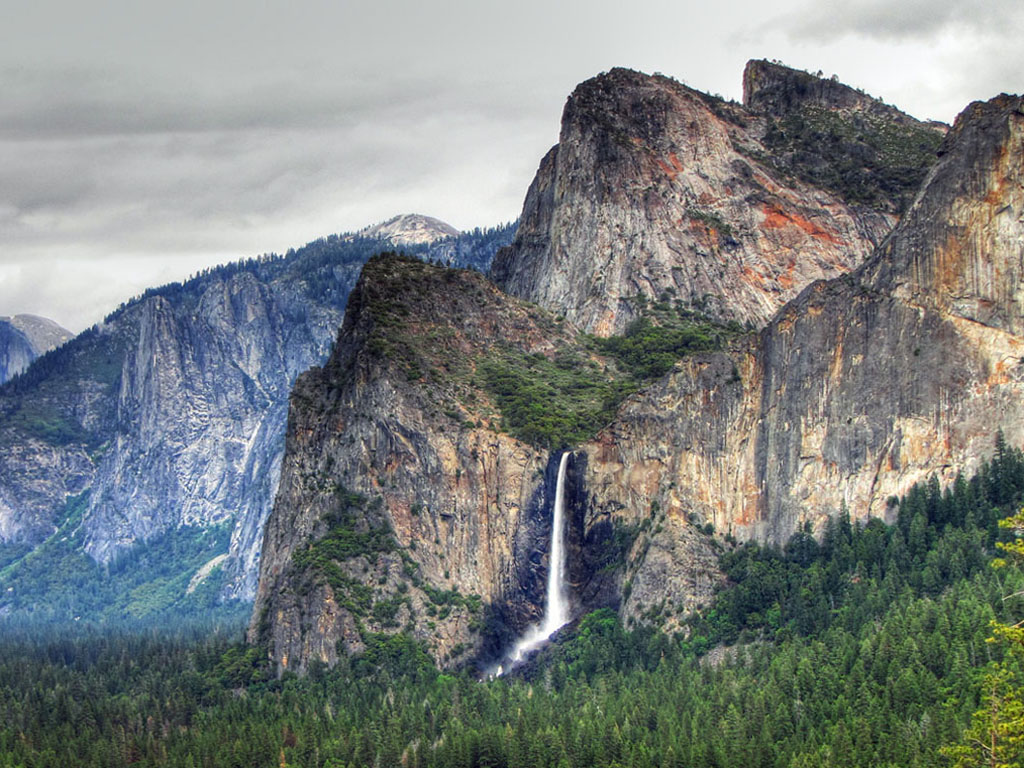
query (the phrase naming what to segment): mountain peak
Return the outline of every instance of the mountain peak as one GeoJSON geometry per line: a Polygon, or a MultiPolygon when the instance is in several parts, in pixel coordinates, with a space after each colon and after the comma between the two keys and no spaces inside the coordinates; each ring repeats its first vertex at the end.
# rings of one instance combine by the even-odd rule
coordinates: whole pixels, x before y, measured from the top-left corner
{"type": "MultiPolygon", "coordinates": [[[[815,107],[853,113],[864,113],[901,124],[919,124],[916,119],[896,108],[860,90],[840,82],[837,76],[825,77],[820,71],[816,74],[788,67],[780,63],[766,60],[751,60],[745,65],[743,76],[743,105],[749,110],[783,118],[808,107],[815,107]]],[[[928,126],[942,134],[948,127],[944,123],[930,122],[928,126]]]]}
{"type": "Polygon", "coordinates": [[[27,314],[21,314],[10,317],[0,317],[0,384],[25,369],[35,359],[49,350],[61,345],[72,337],[71,333],[55,322],[46,318],[27,314]]]}
{"type": "Polygon", "coordinates": [[[436,218],[419,214],[401,214],[375,225],[367,227],[357,233],[360,237],[381,239],[394,246],[402,246],[426,244],[449,237],[457,236],[461,232],[449,224],[436,218]]]}
{"type": "MultiPolygon", "coordinates": [[[[513,246],[500,252],[492,265],[491,277],[508,292],[563,314],[572,322],[602,337],[622,332],[642,311],[637,299],[674,301],[718,320],[760,326],[808,283],[850,271],[863,261],[891,228],[898,204],[888,190],[917,186],[917,181],[889,183],[890,162],[848,171],[849,152],[807,152],[816,148],[817,132],[781,126],[769,131],[770,118],[687,87],[666,77],[616,69],[580,84],[566,103],[558,146],[545,157],[527,195],[513,246]]],[[[820,122],[856,139],[866,132],[825,115],[820,122]]],[[[922,177],[935,156],[919,151],[921,167],[912,169],[922,177]]],[[[936,146],[941,138],[922,128],[936,146]]]]}
{"type": "Polygon", "coordinates": [[[73,334],[51,319],[31,314],[19,314],[9,317],[0,317],[0,322],[7,323],[25,335],[37,354],[41,354],[46,351],[60,345],[71,338],[73,334]]]}

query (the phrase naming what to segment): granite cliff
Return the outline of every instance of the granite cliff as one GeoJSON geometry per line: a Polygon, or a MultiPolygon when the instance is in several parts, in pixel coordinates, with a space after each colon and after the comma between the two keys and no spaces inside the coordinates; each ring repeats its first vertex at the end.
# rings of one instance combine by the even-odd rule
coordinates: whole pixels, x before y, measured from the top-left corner
{"type": "Polygon", "coordinates": [[[729,103],[691,89],[669,78],[616,69],[579,85],[564,109],[559,143],[544,158],[527,194],[515,242],[495,258],[491,275],[504,290],[562,314],[586,330],[604,336],[619,333],[636,317],[638,300],[670,297],[721,321],[730,320],[758,328],[811,281],[849,272],[866,258],[894,224],[899,195],[919,184],[941,137],[934,129],[864,96],[842,100],[831,92],[857,94],[850,88],[783,67],[753,62],[746,71],[745,105],[729,103]],[[887,152],[854,152],[884,140],[887,152]],[[824,98],[804,85],[807,79],[820,83],[824,98]]]}
{"type": "MultiPolygon", "coordinates": [[[[1011,444],[1024,442],[1024,350],[1021,277],[1024,270],[1024,107],[1019,96],[970,105],[945,137],[919,190],[888,237],[880,233],[901,203],[895,197],[874,210],[846,206],[819,189],[812,195],[854,230],[882,240],[872,254],[846,274],[810,283],[778,310],[760,331],[732,341],[725,351],[691,354],[619,405],[595,437],[576,443],[567,474],[570,576],[576,612],[611,605],[632,621],[654,621],[667,628],[713,599],[722,534],[781,543],[804,524],[816,527],[845,508],[856,519],[892,516],[892,498],[933,474],[946,483],[990,455],[1000,427],[1011,444]]],[[[615,380],[615,364],[594,352],[608,348],[578,333],[571,319],[592,330],[611,332],[625,315],[575,303],[569,286],[583,285],[596,301],[610,294],[584,223],[601,230],[589,214],[547,227],[567,211],[557,185],[574,183],[598,167],[604,183],[575,191],[576,212],[605,203],[623,220],[661,221],[635,199],[619,195],[641,163],[658,163],[627,134],[611,149],[615,116],[641,114],[648,125],[671,124],[676,101],[650,119],[652,99],[681,99],[691,111],[707,101],[669,81],[618,71],[580,87],[567,106],[562,145],[547,157],[529,195],[516,245],[499,256],[494,272],[507,287],[514,268],[534,276],[553,315],[504,295],[478,277],[389,259],[370,263],[352,299],[331,362],[303,376],[293,392],[281,489],[267,528],[259,592],[249,638],[266,643],[280,671],[358,651],[379,633],[407,631],[447,664],[485,657],[538,614],[554,461],[562,445],[524,437],[486,381],[488,360],[514,353],[615,380]],[[565,166],[565,154],[588,143],[564,138],[578,129],[603,134],[594,146],[625,163],[621,186],[604,163],[565,166]],[[585,121],[574,116],[594,99],[593,90],[612,102],[608,118],[596,107],[585,121]],[[641,108],[621,110],[614,102],[646,91],[641,108]],[[557,232],[566,248],[556,248],[548,236],[557,232]]],[[[823,85],[829,108],[885,115],[890,107],[823,85]]],[[[820,214],[817,233],[791,243],[795,260],[805,257],[837,219],[820,214]]],[[[535,403],[558,396],[546,384],[530,394],[535,403]]],[[[637,258],[637,275],[660,268],[637,258]]],[[[728,132],[710,110],[700,119],[728,132]]],[[[915,136],[939,130],[911,122],[915,136]]],[[[773,193],[798,204],[777,184],[773,193]]]]}
{"type": "MultiPolygon", "coordinates": [[[[629,523],[655,506],[677,525],[711,523],[719,532],[782,543],[805,522],[817,528],[845,508],[854,519],[893,517],[892,498],[934,474],[945,484],[991,455],[999,428],[1011,445],[1024,442],[1024,282],[1024,103],[1020,97],[1005,96],[972,105],[960,116],[942,146],[941,158],[897,228],[872,257],[852,274],[810,285],[760,332],[726,352],[686,359],[674,372],[627,403],[611,426],[585,447],[587,519],[594,524],[617,518],[629,523]]],[[[675,586],[661,566],[633,561],[633,589],[624,612],[640,616],[675,586]]]]}
{"type": "MultiPolygon", "coordinates": [[[[120,307],[102,322],[39,360],[0,391],[0,608],[64,616],[123,610],[133,616],[180,602],[206,578],[222,598],[253,599],[263,527],[275,494],[283,451],[288,395],[299,373],[326,359],[342,318],[348,295],[365,261],[382,246],[378,239],[332,236],[280,257],[266,257],[213,269],[186,282],[154,289],[120,307]],[[56,578],[57,596],[45,581],[52,574],[78,572],[77,581],[109,582],[111,568],[120,573],[145,566],[151,570],[131,585],[139,599],[125,595],[125,607],[97,605],[56,578]]],[[[445,240],[444,256],[458,260],[464,252],[481,259],[485,234],[496,247],[511,228],[457,237],[458,249],[445,240]]],[[[427,244],[409,248],[425,258],[438,258],[427,244]]]]}
{"type": "MultiPolygon", "coordinates": [[[[259,535],[275,485],[288,391],[297,374],[324,357],[363,259],[325,258],[308,252],[296,258],[260,261],[218,270],[184,284],[157,289],[116,311],[100,324],[39,361],[0,393],[0,406],[5,416],[0,432],[0,534],[7,545],[37,546],[61,529],[69,512],[68,501],[82,496],[83,511],[76,526],[77,546],[97,563],[108,563],[137,545],[183,527],[197,533],[212,526],[231,529],[230,557],[221,570],[230,595],[252,594],[259,535]]],[[[19,589],[14,584],[7,598],[17,600],[19,589]]],[[[207,560],[226,553],[211,550],[207,560]]]]}
{"type": "Polygon", "coordinates": [[[333,355],[324,366],[302,374],[292,394],[285,457],[279,492],[267,527],[250,639],[267,643],[279,669],[305,669],[311,660],[336,661],[340,653],[358,652],[373,634],[404,629],[427,644],[441,663],[456,663],[501,649],[497,646],[540,614],[544,590],[544,565],[557,455],[499,430],[502,416],[482,381],[485,369],[506,350],[517,359],[545,360],[592,368],[595,377],[608,362],[590,354],[577,330],[547,312],[501,293],[478,272],[444,269],[393,255],[369,261],[352,295],[333,355]]]}

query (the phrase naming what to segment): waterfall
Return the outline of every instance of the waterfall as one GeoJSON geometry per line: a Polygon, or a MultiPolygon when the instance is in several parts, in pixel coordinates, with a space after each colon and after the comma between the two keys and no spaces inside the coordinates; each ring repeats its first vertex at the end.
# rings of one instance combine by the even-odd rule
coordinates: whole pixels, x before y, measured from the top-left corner
{"type": "Polygon", "coordinates": [[[492,671],[492,676],[499,676],[540,647],[560,628],[570,620],[567,581],[567,566],[566,562],[564,482],[569,451],[561,455],[557,477],[549,552],[549,567],[546,589],[544,613],[540,622],[531,626],[515,644],[502,663],[492,671]]]}

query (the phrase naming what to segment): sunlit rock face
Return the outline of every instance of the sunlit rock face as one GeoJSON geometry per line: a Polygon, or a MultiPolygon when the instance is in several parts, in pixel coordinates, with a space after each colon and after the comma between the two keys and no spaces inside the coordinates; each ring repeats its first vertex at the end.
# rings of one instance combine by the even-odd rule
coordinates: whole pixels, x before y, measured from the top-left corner
{"type": "MultiPolygon", "coordinates": [[[[810,285],[759,333],[725,353],[693,357],[625,405],[616,421],[586,448],[590,520],[640,520],[654,504],[667,518],[663,538],[688,520],[745,538],[782,542],[807,520],[816,527],[845,507],[854,518],[891,516],[888,499],[935,473],[944,483],[974,469],[992,452],[998,428],[1012,445],[1024,443],[1024,113],[1020,97],[1003,96],[971,106],[960,116],[943,145],[941,159],[895,231],[864,265],[845,277],[810,285]]],[[[634,591],[625,611],[639,615],[646,606],[634,591]]],[[[648,568],[639,563],[635,580],[640,582],[648,568]]]]}
{"type": "Polygon", "coordinates": [[[491,275],[504,290],[562,314],[585,330],[604,336],[621,332],[636,315],[638,299],[670,299],[717,318],[761,328],[776,311],[811,282],[844,274],[862,263],[894,225],[907,174],[914,189],[933,158],[936,130],[845,86],[782,67],[754,61],[747,68],[745,105],[729,103],[693,90],[669,78],[616,69],[579,85],[566,103],[558,145],[546,155],[529,190],[514,243],[496,257],[491,275]],[[875,165],[848,169],[849,151],[859,151],[882,128],[893,142],[924,142],[925,148],[912,156],[916,167],[896,175],[889,157],[874,158],[875,165]],[[796,120],[820,120],[821,130],[848,137],[831,155],[804,151],[814,143],[796,120]],[[808,88],[807,80],[822,84],[818,89],[808,88]]]}

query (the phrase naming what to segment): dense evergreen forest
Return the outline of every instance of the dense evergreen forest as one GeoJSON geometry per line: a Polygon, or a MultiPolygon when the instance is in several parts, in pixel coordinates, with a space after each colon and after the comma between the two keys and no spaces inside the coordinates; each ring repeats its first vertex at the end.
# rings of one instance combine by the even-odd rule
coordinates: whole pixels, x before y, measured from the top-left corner
{"type": "MultiPolygon", "coordinates": [[[[801,531],[781,550],[749,544],[732,548],[723,562],[731,580],[713,605],[691,620],[688,633],[669,636],[656,630],[657,611],[645,626],[626,629],[610,609],[585,616],[565,640],[548,648],[516,677],[481,682],[471,670],[444,673],[405,635],[371,637],[367,652],[330,670],[315,667],[307,677],[272,678],[261,649],[240,644],[240,617],[228,626],[198,623],[171,631],[126,629],[107,634],[80,624],[65,630],[8,627],[0,643],[0,765],[5,766],[539,766],[794,766],[966,766],[990,764],[977,742],[1020,711],[1020,667],[1010,626],[1024,614],[1024,575],[1009,552],[1004,568],[990,568],[1001,541],[1015,541],[999,521],[1017,511],[1024,497],[1024,455],[1000,442],[994,458],[977,475],[942,490],[934,480],[893,501],[895,524],[853,524],[843,515],[818,540],[801,531]]],[[[998,765],[1020,764],[1020,742],[1008,735],[998,765]]]]}

